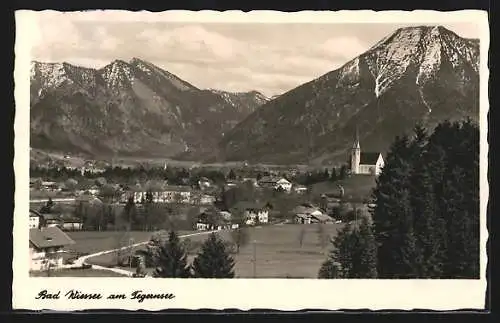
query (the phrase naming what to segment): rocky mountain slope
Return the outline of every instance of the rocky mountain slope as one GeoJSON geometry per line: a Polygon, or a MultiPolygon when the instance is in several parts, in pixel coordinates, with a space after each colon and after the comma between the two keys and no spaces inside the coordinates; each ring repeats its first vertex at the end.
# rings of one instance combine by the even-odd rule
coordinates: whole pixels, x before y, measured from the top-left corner
{"type": "Polygon", "coordinates": [[[477,121],[479,112],[479,40],[462,38],[446,28],[438,26],[422,26],[417,27],[400,28],[380,41],[367,51],[339,68],[292,90],[263,105],[225,135],[221,142],[218,154],[210,157],[228,160],[242,160],[279,163],[288,162],[307,162],[344,161],[351,146],[356,127],[358,127],[362,151],[385,151],[396,135],[410,131],[417,121],[430,127],[445,119],[453,120],[469,116],[477,121]]]}
{"type": "Polygon", "coordinates": [[[59,151],[86,153],[97,155],[114,155],[161,156],[168,157],[192,151],[210,151],[227,131],[266,101],[265,97],[258,92],[240,93],[231,93],[199,89],[176,76],[146,61],[135,58],[128,62],[117,60],[100,69],[84,68],[65,63],[51,63],[31,62],[31,146],[35,148],[59,151]]]}

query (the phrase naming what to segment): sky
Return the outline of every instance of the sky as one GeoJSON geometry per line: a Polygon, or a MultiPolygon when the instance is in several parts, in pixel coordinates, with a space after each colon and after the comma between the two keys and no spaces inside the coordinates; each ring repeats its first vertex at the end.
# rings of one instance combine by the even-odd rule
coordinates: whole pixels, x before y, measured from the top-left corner
{"type": "MultiPolygon", "coordinates": [[[[134,57],[146,60],[172,73],[199,88],[211,88],[235,92],[257,90],[269,97],[283,93],[339,67],[367,50],[381,39],[399,28],[410,25],[378,23],[365,24],[327,23],[216,23],[145,21],[118,21],[99,19],[76,19],[67,13],[55,16],[40,15],[36,21],[36,27],[31,36],[33,43],[31,54],[32,59],[43,62],[66,62],[85,67],[100,68],[117,59],[128,61],[134,57]]],[[[470,23],[453,23],[442,25],[465,38],[480,38],[476,26],[470,23]]]]}

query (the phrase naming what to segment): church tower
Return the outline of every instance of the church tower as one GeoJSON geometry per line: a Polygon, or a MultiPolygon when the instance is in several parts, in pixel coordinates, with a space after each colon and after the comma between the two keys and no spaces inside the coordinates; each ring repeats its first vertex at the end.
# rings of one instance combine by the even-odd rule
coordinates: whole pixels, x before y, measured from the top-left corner
{"type": "Polygon", "coordinates": [[[351,150],[351,173],[354,174],[358,174],[359,172],[360,158],[361,153],[360,148],[359,137],[358,133],[358,129],[356,126],[356,135],[355,140],[353,146],[351,150]]]}

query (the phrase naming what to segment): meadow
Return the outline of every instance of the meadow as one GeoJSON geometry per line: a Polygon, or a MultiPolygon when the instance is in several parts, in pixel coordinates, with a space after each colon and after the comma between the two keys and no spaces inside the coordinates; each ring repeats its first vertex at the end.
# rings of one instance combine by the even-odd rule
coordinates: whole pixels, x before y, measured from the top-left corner
{"type": "MultiPolygon", "coordinates": [[[[236,278],[317,278],[318,270],[331,248],[331,243],[327,243],[323,248],[317,232],[319,224],[283,224],[281,225],[266,225],[259,227],[249,228],[249,244],[240,248],[239,254],[231,254],[235,260],[235,267],[236,278]],[[302,247],[299,239],[302,229],[304,230],[302,247]],[[254,267],[254,255],[256,260],[254,267]]],[[[87,259],[87,263],[105,266],[113,266],[116,259],[115,253],[111,253],[87,259]]],[[[323,224],[323,228],[330,238],[334,238],[342,224],[323,224]]],[[[188,237],[192,242],[198,245],[206,239],[209,235],[196,235],[188,237]]],[[[217,234],[226,241],[231,241],[230,231],[221,231],[217,234]]],[[[189,253],[188,262],[192,262],[198,250],[194,249],[189,253]]],[[[154,269],[150,268],[146,271],[150,272],[154,269]]],[[[186,232],[179,232],[180,236],[186,232]]],[[[144,246],[135,248],[140,250],[144,246]]]]}

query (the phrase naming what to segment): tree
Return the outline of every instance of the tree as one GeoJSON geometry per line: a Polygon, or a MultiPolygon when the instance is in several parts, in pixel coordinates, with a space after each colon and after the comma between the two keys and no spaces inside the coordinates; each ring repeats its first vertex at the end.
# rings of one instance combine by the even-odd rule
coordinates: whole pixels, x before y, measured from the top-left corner
{"type": "Polygon", "coordinates": [[[348,169],[347,165],[343,164],[340,169],[339,174],[339,175],[338,179],[342,180],[346,178],[347,178],[348,174],[348,169]]]}
{"type": "Polygon", "coordinates": [[[77,185],[78,185],[78,181],[72,178],[69,178],[65,183],[65,188],[69,191],[73,191],[75,190],[77,185]]]}
{"type": "Polygon", "coordinates": [[[330,180],[334,182],[337,181],[338,177],[337,179],[337,174],[336,169],[337,168],[333,167],[330,175],[330,180]]]}
{"type": "Polygon", "coordinates": [[[373,195],[376,206],[373,210],[373,218],[378,246],[378,273],[381,278],[412,278],[418,275],[418,262],[420,258],[417,253],[416,242],[413,225],[414,222],[410,199],[411,152],[408,137],[404,136],[396,138],[387,156],[387,162],[382,173],[377,179],[377,185],[374,191],[373,195]]]}
{"type": "Polygon", "coordinates": [[[155,277],[168,278],[166,277],[175,278],[187,278],[191,276],[190,267],[187,263],[187,255],[186,251],[183,247],[177,234],[175,231],[171,231],[165,244],[160,247],[155,273],[155,277]]]}
{"type": "Polygon", "coordinates": [[[239,253],[240,249],[240,247],[243,247],[248,244],[250,238],[248,230],[246,227],[238,227],[238,228],[231,231],[231,238],[233,242],[236,247],[236,253],[239,253]]]}
{"type": "Polygon", "coordinates": [[[51,197],[49,197],[48,200],[45,205],[41,207],[40,212],[40,213],[45,214],[49,214],[51,213],[54,206],[54,202],[53,202],[51,197]]]}
{"type": "Polygon", "coordinates": [[[333,259],[326,259],[322,264],[319,271],[318,276],[319,279],[330,279],[341,278],[340,275],[340,265],[332,260],[333,259]]]}
{"type": "Polygon", "coordinates": [[[234,278],[234,270],[233,270],[235,263],[233,258],[229,254],[223,241],[213,232],[206,241],[202,244],[201,250],[195,258],[192,265],[194,277],[201,278],[234,278]]]}
{"type": "Polygon", "coordinates": [[[131,229],[135,223],[137,218],[137,210],[133,196],[132,196],[130,197],[129,197],[125,206],[123,215],[125,220],[127,224],[127,230],[131,230],[131,229]]]}
{"type": "Polygon", "coordinates": [[[340,231],[338,236],[332,242],[333,248],[327,260],[323,263],[319,273],[320,278],[377,278],[377,248],[370,221],[367,217],[363,217],[359,223],[354,223],[346,226],[340,231]]]}
{"type": "Polygon", "coordinates": [[[231,169],[228,174],[227,178],[231,180],[232,180],[236,179],[236,175],[233,169],[231,169]]]}
{"type": "Polygon", "coordinates": [[[415,277],[428,278],[479,278],[479,272],[479,143],[479,127],[469,119],[463,122],[453,122],[445,121],[436,126],[430,137],[420,125],[415,126],[413,139],[409,141],[403,137],[395,140],[386,159],[384,170],[377,180],[377,186],[373,193],[375,206],[373,214],[375,236],[379,244],[378,252],[379,274],[381,278],[415,277]]]}

